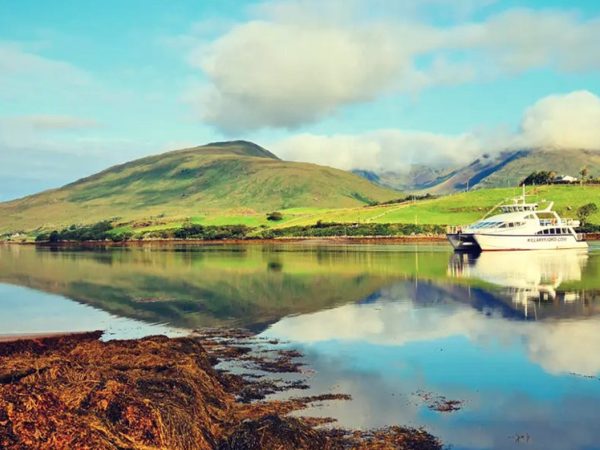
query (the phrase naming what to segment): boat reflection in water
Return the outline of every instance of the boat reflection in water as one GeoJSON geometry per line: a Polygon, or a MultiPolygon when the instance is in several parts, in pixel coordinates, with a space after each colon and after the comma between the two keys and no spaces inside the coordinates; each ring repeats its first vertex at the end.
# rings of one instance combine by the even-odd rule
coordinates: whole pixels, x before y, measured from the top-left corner
{"type": "Polygon", "coordinates": [[[440,255],[447,263],[446,273],[429,271],[421,264],[418,276],[395,282],[363,301],[312,313],[287,317],[270,326],[263,336],[291,342],[305,354],[310,367],[314,369],[310,390],[301,395],[334,391],[351,394],[352,402],[324,404],[302,413],[335,418],[343,425],[367,428],[401,423],[425,427],[454,449],[514,449],[523,444],[529,449],[558,450],[586,450],[599,448],[600,358],[600,306],[597,273],[600,254],[563,250],[555,252],[501,252],[483,253],[478,257],[457,255],[440,255]],[[419,391],[463,401],[461,410],[450,413],[434,412],[418,400],[419,391]]]}
{"type": "Polygon", "coordinates": [[[510,297],[514,306],[520,308],[526,317],[537,318],[539,308],[552,306],[556,309],[579,302],[585,302],[584,291],[564,288],[566,283],[572,285],[582,280],[582,275],[588,261],[587,250],[574,250],[548,251],[486,252],[477,255],[460,253],[451,255],[447,274],[451,278],[461,278],[475,280],[504,288],[503,292],[510,297]]]}

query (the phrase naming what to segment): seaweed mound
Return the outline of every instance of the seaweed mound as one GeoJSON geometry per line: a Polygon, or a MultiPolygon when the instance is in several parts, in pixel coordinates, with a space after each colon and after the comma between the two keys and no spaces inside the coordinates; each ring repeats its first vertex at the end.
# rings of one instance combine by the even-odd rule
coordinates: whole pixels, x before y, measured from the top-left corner
{"type": "Polygon", "coordinates": [[[169,338],[158,336],[135,340],[100,342],[100,332],[0,343],[0,449],[167,449],[171,450],[188,449],[252,450],[257,449],[320,449],[372,448],[441,449],[439,442],[425,431],[397,427],[373,432],[356,432],[316,427],[318,420],[289,417],[287,413],[310,404],[310,398],[246,403],[239,401],[240,394],[251,382],[214,370],[216,359],[197,338],[169,338]]]}

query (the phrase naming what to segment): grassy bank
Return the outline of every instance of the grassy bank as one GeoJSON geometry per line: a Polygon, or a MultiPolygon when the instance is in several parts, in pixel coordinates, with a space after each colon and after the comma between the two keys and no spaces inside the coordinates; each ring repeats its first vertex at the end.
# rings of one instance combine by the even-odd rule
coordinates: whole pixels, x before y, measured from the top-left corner
{"type": "MultiPolygon", "coordinates": [[[[336,209],[296,208],[279,210],[278,220],[269,220],[267,213],[250,210],[222,210],[200,215],[151,217],[131,222],[123,222],[118,219],[110,220],[111,227],[107,230],[98,225],[106,222],[86,225],[71,225],[63,229],[41,228],[19,232],[4,233],[4,239],[31,240],[41,235],[40,240],[50,240],[50,232],[55,231],[61,234],[59,240],[81,240],[92,232],[100,230],[100,240],[157,239],[240,239],[286,237],[365,236],[397,236],[442,234],[446,225],[458,225],[470,223],[479,219],[503,201],[520,194],[520,188],[499,188],[478,190],[434,198],[423,198],[414,200],[403,198],[397,203],[336,209]]],[[[554,207],[563,217],[574,217],[578,208],[586,203],[594,202],[600,205],[600,185],[568,186],[552,185],[527,188],[528,200],[539,202],[541,206],[547,205],[550,200],[554,202],[554,207]]],[[[596,212],[588,218],[590,224],[600,224],[600,212],[596,212]]],[[[588,231],[598,231],[592,226],[588,231]]]]}

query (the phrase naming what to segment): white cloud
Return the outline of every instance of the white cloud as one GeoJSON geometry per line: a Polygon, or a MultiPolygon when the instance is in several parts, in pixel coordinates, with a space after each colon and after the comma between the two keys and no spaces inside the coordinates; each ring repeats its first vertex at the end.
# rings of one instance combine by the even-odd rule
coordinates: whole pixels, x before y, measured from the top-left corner
{"type": "Polygon", "coordinates": [[[382,92],[393,88],[399,76],[410,69],[409,59],[387,29],[380,27],[349,29],[340,27],[255,21],[236,27],[211,45],[192,56],[191,60],[204,71],[212,83],[198,99],[203,108],[203,116],[205,121],[227,131],[233,132],[269,126],[290,127],[307,122],[311,122],[331,113],[341,105],[372,100],[382,92]]]}
{"type": "Polygon", "coordinates": [[[198,44],[189,57],[190,63],[201,70],[207,79],[202,88],[187,93],[187,99],[196,105],[206,122],[228,133],[269,127],[290,128],[317,121],[346,106],[369,101],[390,93],[413,93],[434,85],[456,84],[514,74],[534,68],[549,67],[562,71],[587,71],[600,69],[597,50],[600,39],[600,19],[582,20],[577,14],[558,10],[513,9],[476,21],[464,21],[473,13],[491,2],[465,0],[458,5],[442,0],[431,0],[417,8],[405,8],[386,1],[372,3],[356,0],[351,2],[319,2],[311,1],[269,2],[254,9],[257,18],[234,26],[215,40],[198,44]],[[432,26],[423,17],[440,7],[442,11],[454,11],[458,16],[446,26],[432,26]]]}
{"type": "Polygon", "coordinates": [[[0,117],[0,201],[8,200],[63,185],[76,179],[96,172],[114,164],[125,162],[133,157],[148,154],[160,147],[157,143],[97,136],[97,121],[71,116],[49,115],[32,116],[0,117]]]}
{"type": "Polygon", "coordinates": [[[378,130],[360,135],[342,135],[322,136],[311,134],[300,134],[272,144],[270,148],[283,159],[294,161],[308,161],[347,170],[360,169],[379,171],[388,170],[403,170],[413,164],[425,164],[440,166],[469,162],[483,151],[481,141],[474,134],[446,135],[416,131],[388,130],[378,130]]]}
{"type": "Polygon", "coordinates": [[[595,18],[588,21],[581,20],[578,15],[572,12],[553,10],[514,9],[503,12],[482,22],[461,25],[447,31],[446,45],[450,48],[479,51],[479,55],[485,62],[484,67],[491,65],[499,72],[519,72],[533,68],[550,66],[563,71],[600,70],[600,61],[597,56],[597,51],[600,40],[600,18],[595,18]]]}
{"type": "Polygon", "coordinates": [[[21,101],[26,98],[39,101],[53,95],[61,95],[64,101],[66,97],[72,98],[79,95],[89,89],[93,82],[91,75],[85,71],[67,62],[44,57],[27,50],[24,44],[0,41],[0,98],[5,98],[16,101],[21,101]]]}
{"type": "Polygon", "coordinates": [[[435,167],[444,167],[469,163],[484,153],[494,153],[504,150],[513,150],[527,148],[574,149],[585,149],[600,150],[600,97],[588,91],[576,91],[562,95],[552,95],[542,98],[524,111],[517,131],[490,130],[451,135],[428,132],[391,129],[377,130],[359,134],[320,135],[307,133],[295,135],[270,144],[270,148],[283,159],[294,161],[307,161],[347,170],[357,169],[372,170],[378,172],[393,170],[400,171],[407,170],[413,164],[424,164],[435,167]]]}
{"type": "Polygon", "coordinates": [[[572,149],[585,149],[600,150],[600,98],[589,91],[577,91],[562,95],[551,95],[540,100],[525,111],[521,125],[521,135],[519,140],[524,146],[572,149]]]}
{"type": "Polygon", "coordinates": [[[76,130],[92,128],[99,126],[98,122],[92,119],[83,118],[65,115],[31,115],[27,116],[5,117],[0,117],[0,127],[5,126],[20,128],[22,130],[40,131],[61,130],[76,130]]]}
{"type": "Polygon", "coordinates": [[[89,81],[89,75],[84,71],[66,62],[46,58],[24,50],[20,44],[0,41],[0,74],[4,77],[11,75],[29,75],[42,72],[44,76],[60,77],[61,79],[70,78],[74,81],[83,84],[89,81]]]}

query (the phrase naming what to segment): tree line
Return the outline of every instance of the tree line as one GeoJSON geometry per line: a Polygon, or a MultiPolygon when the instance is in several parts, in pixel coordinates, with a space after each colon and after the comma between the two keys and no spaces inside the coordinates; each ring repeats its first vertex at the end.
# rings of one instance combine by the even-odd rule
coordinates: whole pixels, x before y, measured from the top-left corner
{"type": "MultiPolygon", "coordinates": [[[[544,185],[557,183],[558,172],[551,170],[532,171],[530,174],[519,183],[519,186],[528,185],[544,185]]],[[[600,177],[593,177],[591,176],[587,167],[582,167],[578,173],[580,178],[572,184],[578,183],[581,184],[600,184],[600,177]]]]}

